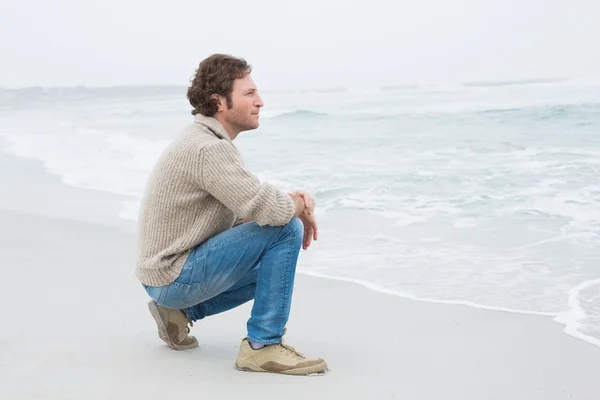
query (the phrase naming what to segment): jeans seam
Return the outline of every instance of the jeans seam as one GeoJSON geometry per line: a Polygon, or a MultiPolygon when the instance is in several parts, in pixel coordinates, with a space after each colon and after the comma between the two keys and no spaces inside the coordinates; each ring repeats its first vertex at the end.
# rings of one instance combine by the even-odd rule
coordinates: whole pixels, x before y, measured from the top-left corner
{"type": "MultiPolygon", "coordinates": [[[[282,288],[284,300],[280,305],[281,309],[279,315],[280,320],[279,323],[280,327],[284,324],[284,320],[283,315],[284,314],[286,305],[290,300],[286,297],[289,295],[288,290],[289,276],[288,278],[289,272],[282,274],[282,288]]],[[[292,243],[289,243],[287,247],[285,265],[289,268],[291,268],[290,263],[291,259],[290,254],[291,256],[291,247],[292,243]]]]}
{"type": "MultiPolygon", "coordinates": [[[[281,289],[281,293],[283,300],[280,304],[280,309],[278,313],[278,326],[284,325],[284,319],[283,314],[285,310],[284,308],[289,301],[285,294],[289,292],[288,291],[289,280],[288,278],[289,273],[283,273],[282,276],[281,289]]],[[[286,248],[286,253],[285,266],[289,265],[291,259],[292,251],[292,247],[293,243],[287,243],[286,248]]],[[[291,238],[284,242],[293,242],[296,238],[292,236],[291,238]]]]}
{"type": "MultiPolygon", "coordinates": [[[[222,300],[217,297],[216,297],[206,302],[198,304],[198,306],[202,304],[206,305],[207,311],[212,307],[216,307],[221,301],[222,300]]],[[[207,313],[208,315],[208,312],[207,313]]]]}
{"type": "Polygon", "coordinates": [[[252,296],[255,292],[256,291],[249,291],[240,294],[228,296],[229,297],[227,298],[240,300],[241,299],[245,299],[252,296]]]}
{"type": "Polygon", "coordinates": [[[166,300],[167,293],[170,287],[170,285],[166,285],[168,286],[163,287],[157,300],[157,304],[162,306],[164,303],[165,298],[166,300]]]}

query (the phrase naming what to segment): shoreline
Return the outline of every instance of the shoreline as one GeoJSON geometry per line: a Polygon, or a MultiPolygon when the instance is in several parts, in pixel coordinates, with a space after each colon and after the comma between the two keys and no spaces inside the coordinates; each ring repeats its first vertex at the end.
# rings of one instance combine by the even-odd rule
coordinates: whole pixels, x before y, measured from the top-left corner
{"type": "Polygon", "coordinates": [[[118,227],[130,231],[132,227],[131,222],[117,216],[123,209],[122,202],[127,201],[130,197],[98,190],[78,187],[67,184],[61,175],[45,169],[43,161],[32,158],[18,156],[5,150],[9,142],[0,135],[0,185],[3,189],[0,199],[0,209],[4,209],[44,216],[58,217],[68,219],[118,227]]]}
{"type": "MultiPolygon", "coordinates": [[[[432,304],[464,306],[475,309],[496,312],[502,312],[510,314],[548,317],[554,322],[563,326],[563,332],[567,335],[583,341],[587,343],[600,348],[600,340],[592,336],[581,333],[576,329],[580,324],[578,321],[584,316],[580,316],[574,320],[569,320],[567,315],[571,314],[575,314],[583,311],[575,310],[563,313],[549,313],[511,309],[499,307],[487,306],[465,301],[451,300],[444,300],[424,298],[390,289],[384,288],[370,282],[351,278],[338,277],[307,271],[297,271],[301,274],[322,279],[345,282],[356,284],[367,289],[375,292],[397,297],[408,300],[432,304]]],[[[575,286],[571,290],[576,289],[585,284],[592,283],[589,287],[600,283],[600,279],[596,279],[583,282],[579,285],[575,286]]]]}

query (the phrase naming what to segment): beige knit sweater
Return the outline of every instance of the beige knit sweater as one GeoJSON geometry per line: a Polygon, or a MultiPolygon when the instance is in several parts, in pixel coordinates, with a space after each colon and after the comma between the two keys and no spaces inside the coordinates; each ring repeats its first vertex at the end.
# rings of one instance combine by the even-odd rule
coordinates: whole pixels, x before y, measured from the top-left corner
{"type": "Polygon", "coordinates": [[[141,206],[138,219],[139,257],[135,272],[138,279],[148,286],[160,286],[169,284],[178,277],[191,249],[210,238],[232,227],[243,219],[252,218],[259,225],[283,225],[290,221],[295,212],[294,202],[288,195],[268,183],[262,183],[245,168],[241,156],[222,126],[216,119],[197,114],[194,120],[164,151],[151,174],[141,206]]]}

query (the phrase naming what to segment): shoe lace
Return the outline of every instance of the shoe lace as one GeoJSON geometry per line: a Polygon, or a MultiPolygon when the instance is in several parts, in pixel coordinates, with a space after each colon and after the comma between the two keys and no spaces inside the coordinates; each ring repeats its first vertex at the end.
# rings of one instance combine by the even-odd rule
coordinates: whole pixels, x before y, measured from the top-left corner
{"type": "MultiPolygon", "coordinates": [[[[192,327],[194,326],[193,322],[188,319],[182,311],[182,313],[185,318],[185,326],[187,334],[189,334],[191,332],[190,327],[192,327]]],[[[182,320],[181,322],[183,322],[182,320]]]]}
{"type": "Polygon", "coordinates": [[[301,358],[301,359],[305,359],[305,356],[294,348],[294,347],[288,345],[284,343],[283,338],[280,344],[280,348],[284,350],[287,355],[290,355],[301,358]]]}

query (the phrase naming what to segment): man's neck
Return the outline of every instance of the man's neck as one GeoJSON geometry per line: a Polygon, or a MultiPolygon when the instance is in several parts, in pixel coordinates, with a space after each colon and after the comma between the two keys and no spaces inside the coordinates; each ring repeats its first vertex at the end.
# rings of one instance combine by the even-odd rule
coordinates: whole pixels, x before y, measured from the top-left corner
{"type": "Polygon", "coordinates": [[[240,132],[236,129],[235,129],[225,122],[223,118],[220,117],[222,116],[216,115],[214,117],[223,127],[227,133],[231,140],[233,140],[237,137],[240,132]]]}

